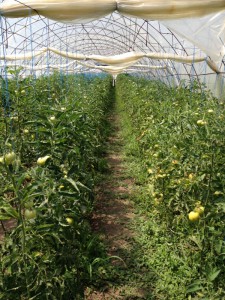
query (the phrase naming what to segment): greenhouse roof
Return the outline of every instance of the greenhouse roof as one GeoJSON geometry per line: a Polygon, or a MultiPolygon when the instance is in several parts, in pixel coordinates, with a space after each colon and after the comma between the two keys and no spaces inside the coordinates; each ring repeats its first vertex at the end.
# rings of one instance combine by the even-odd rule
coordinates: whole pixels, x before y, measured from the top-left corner
{"type": "Polygon", "coordinates": [[[184,79],[197,78],[205,83],[212,89],[223,89],[224,78],[225,30],[224,24],[225,14],[225,1],[215,0],[208,1],[194,0],[190,1],[140,0],[125,0],[121,1],[103,0],[89,0],[43,1],[25,0],[21,1],[13,0],[6,0],[0,4],[1,22],[1,40],[0,56],[3,73],[5,67],[18,66],[22,67],[25,74],[32,72],[44,72],[57,69],[77,72],[81,70],[94,70],[108,72],[115,75],[124,72],[138,72],[150,77],[158,78],[163,81],[177,84],[184,79]]]}

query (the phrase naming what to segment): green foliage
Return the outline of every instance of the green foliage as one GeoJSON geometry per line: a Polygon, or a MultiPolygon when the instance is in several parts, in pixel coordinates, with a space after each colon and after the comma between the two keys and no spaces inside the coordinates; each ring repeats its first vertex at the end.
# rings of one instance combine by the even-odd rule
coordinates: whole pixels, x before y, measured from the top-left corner
{"type": "MultiPolygon", "coordinates": [[[[99,163],[104,149],[104,141],[108,133],[106,115],[112,101],[111,78],[107,77],[103,79],[94,78],[90,80],[82,76],[66,76],[56,73],[51,76],[34,79],[28,78],[22,80],[17,76],[7,82],[7,98],[6,92],[2,93],[3,112],[0,122],[2,133],[0,143],[1,147],[0,170],[0,221],[15,219],[15,228],[10,232],[5,231],[5,239],[1,242],[0,261],[0,299],[82,299],[85,287],[93,281],[98,281],[101,276],[99,269],[104,263],[105,255],[103,247],[90,230],[89,218],[93,208],[93,188],[98,176],[99,163]]],[[[4,81],[1,85],[6,88],[4,81]]]]}
{"type": "Polygon", "coordinates": [[[155,272],[154,291],[155,299],[223,299],[225,295],[224,289],[225,271],[224,265],[225,253],[225,220],[224,216],[225,172],[225,131],[224,122],[225,116],[224,103],[214,98],[203,86],[199,86],[196,82],[189,86],[176,88],[170,88],[157,81],[153,81],[122,75],[117,78],[116,94],[119,110],[123,120],[123,130],[126,143],[126,151],[138,188],[135,198],[142,212],[146,216],[144,221],[138,225],[141,232],[139,241],[143,246],[145,254],[142,260],[149,268],[155,272]],[[188,218],[189,211],[200,210],[202,206],[204,211],[196,222],[191,222],[188,218]]]}

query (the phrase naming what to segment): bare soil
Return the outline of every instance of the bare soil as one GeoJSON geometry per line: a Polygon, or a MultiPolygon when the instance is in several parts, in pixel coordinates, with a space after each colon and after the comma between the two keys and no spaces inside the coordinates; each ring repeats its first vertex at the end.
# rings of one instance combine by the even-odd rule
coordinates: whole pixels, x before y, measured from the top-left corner
{"type": "MultiPolygon", "coordinates": [[[[135,217],[135,212],[131,201],[129,200],[132,193],[132,188],[134,185],[134,180],[126,176],[126,169],[124,165],[123,149],[123,142],[120,136],[120,131],[118,125],[118,117],[114,116],[111,121],[114,128],[112,135],[109,139],[108,144],[108,152],[105,158],[107,161],[109,170],[104,179],[99,185],[96,190],[96,199],[97,197],[95,212],[93,216],[93,230],[99,234],[106,245],[109,256],[119,256],[122,260],[116,259],[110,260],[111,265],[118,265],[130,277],[129,273],[135,272],[130,261],[133,256],[132,252],[134,251],[134,240],[137,233],[132,230],[131,225],[135,217]]],[[[133,299],[145,299],[145,291],[139,284],[135,284],[131,278],[123,278],[123,282],[112,284],[101,291],[97,290],[87,290],[85,300],[90,300],[133,299]]]]}
{"type": "Polygon", "coordinates": [[[5,232],[10,232],[10,229],[11,231],[14,227],[15,229],[16,224],[16,220],[14,219],[10,219],[12,220],[1,221],[0,224],[0,242],[4,239],[5,235],[5,232]]]}

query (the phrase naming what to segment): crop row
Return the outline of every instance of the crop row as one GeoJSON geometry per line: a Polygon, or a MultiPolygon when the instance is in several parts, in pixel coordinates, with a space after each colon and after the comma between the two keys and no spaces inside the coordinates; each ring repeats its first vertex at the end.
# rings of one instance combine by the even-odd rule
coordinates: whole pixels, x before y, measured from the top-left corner
{"type": "Polygon", "coordinates": [[[224,266],[225,252],[225,203],[224,199],[225,191],[225,128],[224,123],[225,117],[224,102],[213,97],[204,87],[199,85],[194,81],[186,86],[175,88],[170,88],[157,81],[150,81],[123,75],[118,78],[116,90],[118,105],[123,117],[122,123],[125,131],[126,149],[137,185],[137,192],[135,198],[145,217],[139,227],[141,233],[140,242],[145,252],[141,262],[154,272],[153,289],[154,299],[221,299],[225,298],[224,289],[225,270],[224,266]]]}
{"type": "Polygon", "coordinates": [[[104,252],[96,239],[91,232],[88,219],[93,207],[93,188],[97,178],[97,174],[101,167],[101,156],[104,146],[104,141],[108,132],[107,127],[106,112],[112,103],[111,77],[89,79],[83,76],[64,76],[58,73],[48,76],[43,76],[35,79],[30,77],[21,80],[16,73],[12,72],[13,79],[1,80],[2,89],[1,94],[2,101],[0,127],[2,134],[0,138],[0,218],[4,231],[5,237],[1,243],[0,266],[0,299],[78,299],[82,298],[85,286],[94,278],[98,278],[97,271],[104,252]],[[10,223],[14,229],[9,231],[10,223]]]}

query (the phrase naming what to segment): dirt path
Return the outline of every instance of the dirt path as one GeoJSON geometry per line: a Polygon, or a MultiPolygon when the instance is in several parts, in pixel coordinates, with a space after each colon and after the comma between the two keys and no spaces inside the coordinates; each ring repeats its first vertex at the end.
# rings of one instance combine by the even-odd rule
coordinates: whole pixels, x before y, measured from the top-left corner
{"type": "Polygon", "coordinates": [[[96,211],[93,217],[93,228],[102,238],[107,247],[109,256],[119,256],[123,261],[116,259],[110,263],[119,269],[117,269],[119,276],[118,281],[111,283],[111,287],[109,287],[104,291],[92,291],[86,296],[85,300],[92,300],[135,299],[145,299],[145,292],[141,282],[141,272],[135,264],[136,247],[134,242],[136,233],[131,229],[135,214],[133,206],[129,199],[132,193],[133,180],[126,175],[126,169],[124,165],[124,158],[122,155],[123,142],[120,136],[119,123],[118,116],[114,115],[111,120],[113,128],[112,135],[109,139],[108,144],[108,151],[106,157],[107,163],[109,167],[109,174],[107,173],[104,179],[98,187],[96,192],[97,196],[97,200],[96,211]]]}
{"type": "Polygon", "coordinates": [[[16,222],[15,219],[11,219],[13,220],[2,221],[0,225],[0,242],[3,241],[5,234],[4,229],[8,231],[9,231],[15,227],[16,225],[15,226],[16,222]]]}

